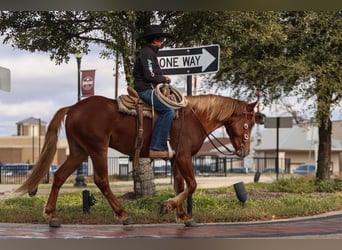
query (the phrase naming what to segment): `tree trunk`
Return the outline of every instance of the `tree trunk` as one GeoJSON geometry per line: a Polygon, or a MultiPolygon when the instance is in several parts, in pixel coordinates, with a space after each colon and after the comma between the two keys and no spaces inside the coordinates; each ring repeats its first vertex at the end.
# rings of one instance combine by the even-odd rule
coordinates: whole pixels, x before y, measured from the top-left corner
{"type": "Polygon", "coordinates": [[[318,166],[317,170],[317,174],[316,177],[321,180],[325,180],[330,179],[331,154],[331,139],[332,127],[332,123],[329,117],[330,113],[328,114],[323,116],[320,123],[319,128],[319,141],[317,166],[318,166]]]}
{"type": "Polygon", "coordinates": [[[151,195],[155,194],[156,190],[151,162],[152,161],[148,158],[141,158],[140,157],[139,162],[138,170],[133,172],[134,186],[134,193],[136,197],[141,197],[147,195],[151,195]]]}

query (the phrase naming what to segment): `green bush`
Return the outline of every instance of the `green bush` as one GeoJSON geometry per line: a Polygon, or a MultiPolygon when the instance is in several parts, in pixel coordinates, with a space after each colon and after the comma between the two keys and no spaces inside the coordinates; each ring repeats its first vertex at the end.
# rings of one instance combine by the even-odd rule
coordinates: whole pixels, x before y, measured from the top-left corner
{"type": "Polygon", "coordinates": [[[340,180],[317,180],[316,183],[317,191],[322,192],[330,192],[342,191],[342,181],[340,180]]]}
{"type": "Polygon", "coordinates": [[[299,176],[301,177],[294,176],[289,177],[285,177],[278,179],[280,180],[275,181],[269,185],[268,190],[272,192],[277,192],[300,193],[324,192],[330,193],[335,192],[342,191],[342,180],[335,179],[333,180],[318,180],[312,176],[299,176]]]}
{"type": "Polygon", "coordinates": [[[269,191],[274,192],[279,192],[298,193],[311,193],[315,191],[316,191],[315,180],[313,177],[305,176],[298,177],[292,176],[290,177],[284,177],[277,180],[270,184],[269,189],[269,191]]]}

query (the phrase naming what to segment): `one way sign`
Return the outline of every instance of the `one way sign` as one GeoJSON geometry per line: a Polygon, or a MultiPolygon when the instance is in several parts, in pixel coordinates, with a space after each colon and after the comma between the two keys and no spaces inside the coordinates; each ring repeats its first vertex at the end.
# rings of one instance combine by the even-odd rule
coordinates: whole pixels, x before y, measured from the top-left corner
{"type": "Polygon", "coordinates": [[[187,48],[165,49],[159,50],[158,57],[158,61],[160,66],[162,70],[164,75],[190,74],[196,74],[213,72],[217,72],[219,67],[219,45],[211,45],[207,46],[187,48]]]}

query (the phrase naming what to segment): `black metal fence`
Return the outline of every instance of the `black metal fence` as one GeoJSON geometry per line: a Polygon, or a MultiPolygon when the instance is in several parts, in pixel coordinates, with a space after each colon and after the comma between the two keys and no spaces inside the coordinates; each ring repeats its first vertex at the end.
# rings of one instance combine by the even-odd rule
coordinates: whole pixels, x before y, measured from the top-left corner
{"type": "MultiPolygon", "coordinates": [[[[252,163],[247,168],[245,160],[239,158],[223,157],[202,156],[200,157],[193,157],[193,167],[196,176],[226,176],[231,173],[252,173],[257,171],[261,173],[275,173],[276,158],[270,158],[266,157],[260,158],[253,158],[252,163]]],[[[20,184],[24,182],[33,166],[32,164],[0,164],[0,184],[20,184]]],[[[109,176],[125,179],[129,179],[132,175],[133,167],[131,162],[128,157],[108,157],[108,172],[109,176]]],[[[153,160],[151,163],[155,177],[166,177],[172,175],[172,167],[169,161],[159,160],[153,160]]],[[[279,173],[290,173],[290,159],[279,159],[279,173]]],[[[90,161],[87,163],[82,163],[84,176],[93,176],[93,169],[92,162],[90,161]]],[[[58,168],[56,165],[51,165],[50,170],[44,182],[47,183],[51,180],[53,175],[58,168]]],[[[72,174],[76,175],[76,171],[72,174]]]]}
{"type": "Polygon", "coordinates": [[[1,183],[10,184],[19,184],[24,182],[33,166],[33,164],[18,163],[4,164],[0,163],[0,185],[1,183]]]}

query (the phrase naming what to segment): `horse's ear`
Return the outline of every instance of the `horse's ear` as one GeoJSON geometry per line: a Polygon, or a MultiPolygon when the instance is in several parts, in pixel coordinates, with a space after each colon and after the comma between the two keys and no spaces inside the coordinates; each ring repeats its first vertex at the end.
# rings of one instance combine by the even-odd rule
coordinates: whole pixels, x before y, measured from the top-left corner
{"type": "Polygon", "coordinates": [[[247,107],[247,111],[249,112],[253,111],[258,102],[259,101],[256,101],[252,103],[249,103],[247,107]]]}

